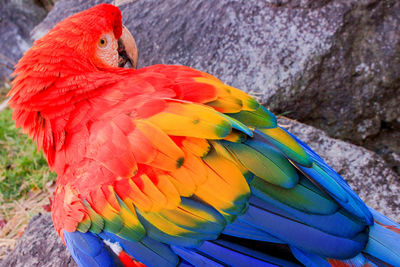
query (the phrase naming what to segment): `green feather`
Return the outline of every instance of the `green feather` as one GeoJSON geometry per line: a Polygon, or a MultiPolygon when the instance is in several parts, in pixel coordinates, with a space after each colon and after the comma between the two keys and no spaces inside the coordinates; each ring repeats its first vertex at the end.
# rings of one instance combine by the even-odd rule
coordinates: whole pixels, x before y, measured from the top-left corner
{"type": "MultiPolygon", "coordinates": [[[[138,241],[142,239],[146,234],[146,232],[144,228],[140,223],[136,223],[136,221],[134,221],[132,226],[129,226],[129,222],[125,221],[120,231],[116,234],[121,237],[128,240],[133,241],[138,241]]],[[[137,215],[132,212],[118,196],[116,196],[117,199],[120,206],[120,215],[123,211],[133,217],[131,217],[132,218],[137,219],[137,215]]],[[[127,220],[129,220],[128,216],[127,220]]]]}
{"type": "Polygon", "coordinates": [[[263,193],[285,204],[294,208],[308,213],[317,214],[331,214],[337,211],[339,207],[336,203],[325,194],[321,192],[314,192],[319,190],[313,186],[309,186],[308,182],[303,182],[307,178],[302,178],[299,183],[292,188],[288,189],[283,188],[269,183],[257,177],[255,177],[249,185],[263,193]]]}
{"type": "Polygon", "coordinates": [[[79,223],[77,227],[77,230],[83,233],[85,233],[90,230],[91,225],[91,221],[89,220],[84,220],[80,222],[79,223]]]}
{"type": "Polygon", "coordinates": [[[89,231],[93,233],[99,233],[103,231],[104,227],[104,222],[103,218],[94,211],[91,207],[89,203],[85,200],[84,199],[83,203],[85,206],[91,221],[91,223],[89,231]]]}
{"type": "Polygon", "coordinates": [[[277,125],[276,117],[272,113],[262,106],[261,105],[254,111],[241,111],[237,113],[232,113],[226,114],[229,116],[243,123],[248,126],[262,128],[269,128],[276,127],[277,125]]]}
{"type": "Polygon", "coordinates": [[[290,163],[282,154],[275,149],[261,142],[253,140],[248,140],[245,144],[226,142],[223,143],[226,148],[235,156],[240,163],[257,176],[273,184],[286,188],[292,188],[298,181],[298,175],[295,168],[290,163]]]}
{"type": "Polygon", "coordinates": [[[160,215],[164,218],[176,225],[188,230],[197,232],[202,233],[214,234],[218,234],[222,231],[226,224],[226,222],[221,214],[216,210],[210,206],[204,203],[199,202],[191,199],[186,198],[182,198],[182,202],[178,208],[173,210],[167,210],[167,209],[160,211],[160,215]]]}
{"type": "Polygon", "coordinates": [[[313,162],[311,158],[301,146],[288,134],[283,130],[278,127],[277,128],[261,129],[256,129],[255,132],[259,133],[267,141],[280,150],[291,160],[303,166],[307,167],[311,167],[312,163],[313,162]]]}
{"type": "Polygon", "coordinates": [[[238,120],[235,119],[231,117],[221,113],[221,117],[222,116],[228,120],[229,120],[232,125],[232,128],[236,129],[242,132],[247,134],[249,136],[253,136],[253,132],[244,124],[238,120]]]}

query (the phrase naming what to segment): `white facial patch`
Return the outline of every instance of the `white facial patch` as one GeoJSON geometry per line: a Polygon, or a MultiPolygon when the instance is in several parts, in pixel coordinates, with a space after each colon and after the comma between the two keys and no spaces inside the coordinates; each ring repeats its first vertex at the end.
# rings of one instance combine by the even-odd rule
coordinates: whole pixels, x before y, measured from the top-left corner
{"type": "Polygon", "coordinates": [[[118,61],[119,57],[118,52],[118,41],[115,37],[113,33],[106,33],[108,34],[103,34],[100,38],[97,47],[97,55],[105,64],[113,67],[117,67],[118,65],[118,61]]]}

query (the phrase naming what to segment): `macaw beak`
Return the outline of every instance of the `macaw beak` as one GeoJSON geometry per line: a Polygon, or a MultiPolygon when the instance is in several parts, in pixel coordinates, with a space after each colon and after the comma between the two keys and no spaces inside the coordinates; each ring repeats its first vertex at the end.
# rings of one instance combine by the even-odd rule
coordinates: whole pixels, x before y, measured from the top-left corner
{"type": "Polygon", "coordinates": [[[122,33],[120,38],[118,41],[118,47],[119,59],[118,66],[121,67],[135,68],[137,67],[138,57],[138,52],[137,48],[136,43],[132,35],[129,31],[125,26],[123,26],[122,33]]]}

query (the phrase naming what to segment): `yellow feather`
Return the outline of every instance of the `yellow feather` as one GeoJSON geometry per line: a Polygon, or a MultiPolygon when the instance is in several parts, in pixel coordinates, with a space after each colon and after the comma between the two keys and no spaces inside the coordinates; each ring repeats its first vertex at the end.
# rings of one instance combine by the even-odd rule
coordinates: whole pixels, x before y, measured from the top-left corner
{"type": "Polygon", "coordinates": [[[232,142],[241,142],[245,141],[247,137],[246,138],[246,134],[239,132],[235,131],[237,132],[232,131],[228,136],[224,138],[224,140],[232,142]]]}
{"type": "Polygon", "coordinates": [[[238,168],[230,161],[220,157],[217,161],[213,162],[213,159],[207,160],[206,162],[210,167],[207,168],[208,174],[208,179],[197,188],[195,195],[197,196],[217,209],[224,210],[234,209],[236,200],[249,195],[250,191],[249,187],[244,177],[238,168]]]}
{"type": "Polygon", "coordinates": [[[149,211],[151,210],[153,205],[153,201],[139,189],[137,185],[130,179],[129,180],[129,188],[130,192],[128,197],[122,199],[127,206],[132,210],[135,208],[131,205],[133,204],[143,211],[149,211]]]}
{"type": "Polygon", "coordinates": [[[232,161],[228,160],[223,157],[219,156],[217,153],[213,152],[203,159],[206,164],[222,179],[233,188],[234,188],[237,193],[242,194],[249,194],[250,190],[247,182],[243,176],[239,168],[232,161]]]}
{"type": "MultiPolygon", "coordinates": [[[[244,110],[253,111],[257,109],[259,105],[256,100],[246,93],[240,90],[230,86],[223,84],[221,81],[207,78],[203,77],[195,77],[197,78],[193,78],[198,82],[205,83],[211,85],[215,87],[217,91],[218,97],[222,97],[221,98],[230,96],[241,100],[242,102],[242,106],[241,110],[244,110]]],[[[235,112],[230,112],[233,113],[235,112]]]]}
{"type": "Polygon", "coordinates": [[[230,133],[232,127],[229,121],[210,108],[202,105],[179,102],[169,102],[165,110],[147,119],[147,120],[155,125],[169,135],[195,137],[199,138],[216,139],[224,138],[226,136],[230,133]]]}
{"type": "Polygon", "coordinates": [[[185,229],[183,228],[178,226],[174,223],[169,221],[159,214],[160,213],[150,212],[148,213],[139,211],[139,214],[142,216],[155,227],[159,229],[161,231],[169,235],[176,236],[181,236],[185,234],[189,234],[194,232],[185,229]]]}
{"type": "Polygon", "coordinates": [[[241,100],[235,97],[228,95],[230,96],[219,97],[215,100],[211,102],[208,102],[207,105],[212,107],[216,110],[222,113],[236,113],[241,111],[242,110],[243,104],[241,100]]]}
{"type": "Polygon", "coordinates": [[[167,209],[173,209],[177,207],[180,204],[181,200],[180,195],[177,189],[174,184],[170,181],[170,176],[164,175],[158,175],[157,178],[158,180],[157,187],[164,195],[167,199],[167,203],[165,207],[167,209]]]}
{"type": "Polygon", "coordinates": [[[143,193],[151,199],[153,204],[151,208],[151,211],[155,212],[160,210],[166,207],[167,205],[167,200],[166,196],[162,193],[160,191],[154,184],[146,174],[142,174],[138,177],[134,177],[133,179],[137,179],[141,181],[142,183],[142,189],[143,193]]]}
{"type": "Polygon", "coordinates": [[[183,147],[188,151],[199,157],[203,157],[204,156],[208,153],[210,149],[210,145],[206,139],[190,137],[186,137],[182,142],[183,147]]]}
{"type": "Polygon", "coordinates": [[[152,144],[154,148],[157,152],[153,160],[147,164],[156,167],[163,170],[171,171],[176,169],[180,167],[184,160],[184,154],[182,150],[172,141],[170,137],[161,130],[149,122],[144,120],[140,120],[135,122],[136,126],[148,139],[152,144]]]}
{"type": "Polygon", "coordinates": [[[196,188],[195,182],[193,180],[189,171],[185,168],[181,167],[181,168],[175,171],[169,173],[171,177],[170,181],[174,184],[178,191],[181,196],[188,197],[192,196],[196,188]]]}
{"type": "Polygon", "coordinates": [[[207,172],[206,167],[203,161],[198,157],[190,153],[186,153],[186,160],[183,166],[182,167],[187,169],[189,174],[196,185],[199,185],[205,182],[207,178],[208,173],[207,172]]]}

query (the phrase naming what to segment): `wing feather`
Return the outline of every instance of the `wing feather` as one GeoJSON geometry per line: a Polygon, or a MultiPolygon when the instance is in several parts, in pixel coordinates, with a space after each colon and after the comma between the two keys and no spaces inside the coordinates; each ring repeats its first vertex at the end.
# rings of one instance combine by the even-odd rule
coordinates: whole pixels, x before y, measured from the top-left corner
{"type": "MultiPolygon", "coordinates": [[[[320,157],[303,143],[278,125],[275,116],[246,93],[226,85],[210,75],[181,66],[167,66],[157,65],[137,72],[136,82],[141,78],[146,87],[163,90],[168,93],[160,93],[151,100],[139,95],[134,97],[148,103],[161,103],[156,108],[146,104],[144,113],[127,107],[132,103],[122,105],[125,113],[112,117],[104,115],[109,120],[94,122],[89,129],[89,145],[86,156],[90,161],[82,161],[79,168],[90,173],[99,184],[90,184],[89,178],[72,180],[75,187],[86,188],[78,194],[72,191],[74,201],[80,201],[79,212],[72,210],[65,215],[56,214],[58,228],[92,234],[120,242],[126,251],[146,264],[155,254],[159,263],[174,265],[178,263],[176,253],[185,258],[199,260],[199,253],[210,253],[207,259],[215,262],[217,256],[206,250],[212,247],[224,250],[220,245],[209,243],[201,250],[197,250],[204,241],[216,239],[222,233],[238,237],[282,243],[326,257],[338,258],[355,257],[364,247],[368,237],[366,229],[371,222],[371,214],[339,175],[327,166],[320,157]],[[107,172],[107,179],[95,176],[107,172]],[[172,90],[176,97],[170,98],[172,90]]],[[[65,193],[59,195],[57,201],[72,204],[65,193]]],[[[232,249],[236,245],[226,242],[232,249]]],[[[257,259],[268,259],[265,255],[257,259]]],[[[301,259],[305,254],[298,253],[301,259]]]]}

